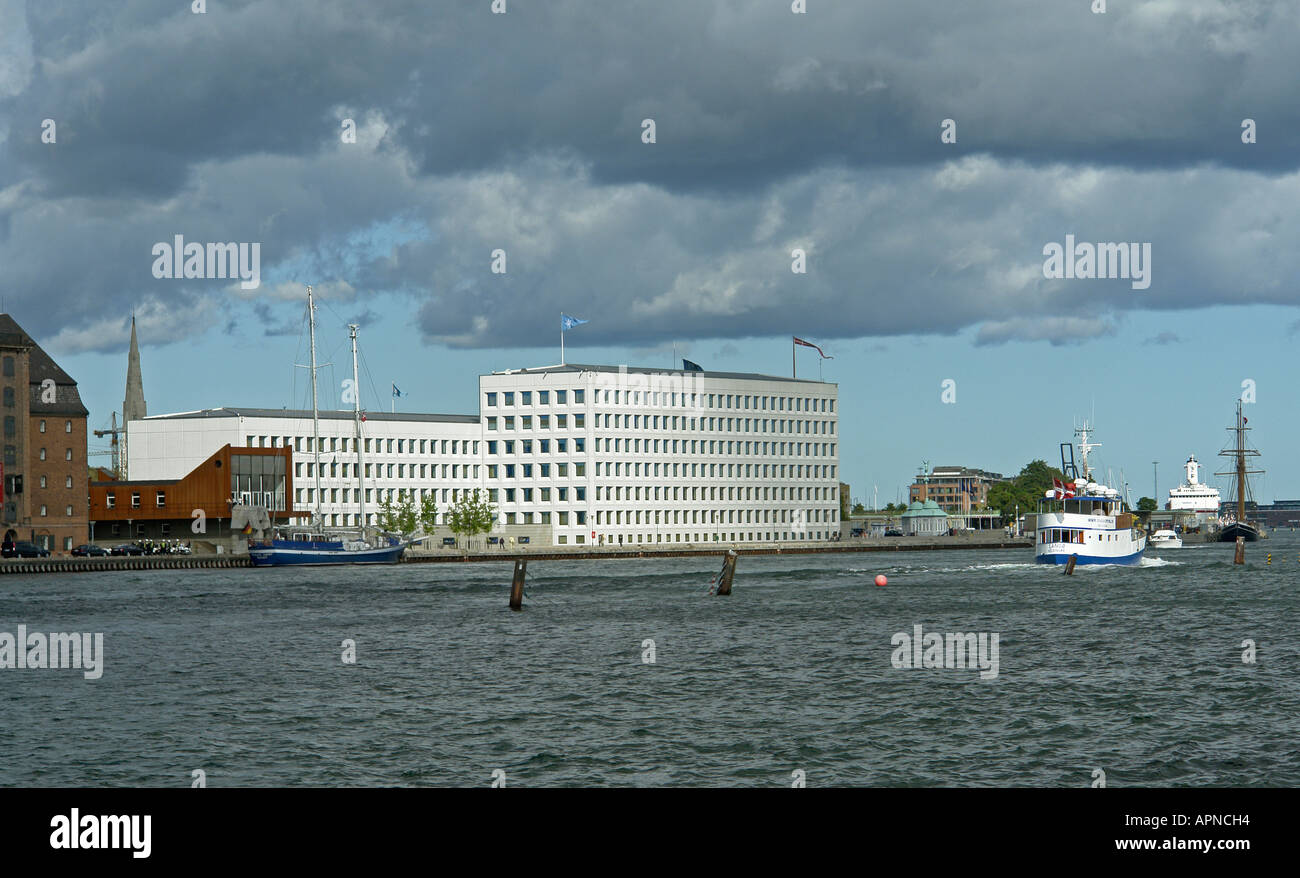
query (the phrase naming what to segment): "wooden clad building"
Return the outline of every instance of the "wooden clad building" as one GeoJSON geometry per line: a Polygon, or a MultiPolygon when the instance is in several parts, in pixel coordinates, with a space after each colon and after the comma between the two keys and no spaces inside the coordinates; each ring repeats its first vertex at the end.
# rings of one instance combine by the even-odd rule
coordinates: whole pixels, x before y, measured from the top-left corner
{"type": "Polygon", "coordinates": [[[292,448],[236,447],[226,444],[181,479],[146,481],[89,481],[92,538],[99,542],[150,540],[224,540],[230,536],[231,506],[238,504],[266,506],[273,519],[282,520],[309,515],[292,510],[292,448]]]}

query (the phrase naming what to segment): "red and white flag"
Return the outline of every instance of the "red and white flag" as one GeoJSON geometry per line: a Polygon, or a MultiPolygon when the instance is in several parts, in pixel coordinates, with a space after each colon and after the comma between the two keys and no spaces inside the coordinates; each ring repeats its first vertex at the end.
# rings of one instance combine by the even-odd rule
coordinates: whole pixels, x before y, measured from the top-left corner
{"type": "Polygon", "coordinates": [[[792,337],[795,344],[813,348],[818,351],[822,358],[832,358],[834,357],[826,355],[818,345],[812,343],[797,337],[792,337]]]}

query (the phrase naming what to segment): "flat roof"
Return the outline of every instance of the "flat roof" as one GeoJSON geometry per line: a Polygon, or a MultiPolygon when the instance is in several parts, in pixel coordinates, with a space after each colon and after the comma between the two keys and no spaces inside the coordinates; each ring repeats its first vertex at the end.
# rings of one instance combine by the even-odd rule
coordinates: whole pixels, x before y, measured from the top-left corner
{"type": "MultiPolygon", "coordinates": [[[[312,419],[311,410],[221,407],[212,409],[147,416],[144,420],[163,420],[242,417],[249,418],[273,418],[312,419]]],[[[421,422],[434,422],[476,424],[480,423],[479,416],[475,415],[399,412],[363,411],[366,421],[421,422]]],[[[340,410],[320,410],[317,416],[324,420],[352,420],[355,412],[340,410]]]]}
{"type": "Polygon", "coordinates": [[[833,382],[829,382],[763,374],[706,370],[702,371],[634,366],[575,364],[568,364],[495,371],[489,374],[496,376],[526,374],[599,372],[604,373],[652,374],[659,375],[672,374],[688,378],[693,376],[728,379],[775,381],[826,386],[838,386],[833,382]]]}

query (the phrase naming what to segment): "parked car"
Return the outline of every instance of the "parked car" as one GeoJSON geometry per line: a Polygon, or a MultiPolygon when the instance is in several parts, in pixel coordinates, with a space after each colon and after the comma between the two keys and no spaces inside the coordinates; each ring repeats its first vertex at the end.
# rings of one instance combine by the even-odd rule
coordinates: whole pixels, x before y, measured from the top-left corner
{"type": "Polygon", "coordinates": [[[122,544],[112,547],[110,554],[114,556],[135,555],[143,555],[144,551],[141,547],[133,544],[122,544]]]}
{"type": "Polygon", "coordinates": [[[97,545],[91,544],[84,544],[71,549],[71,555],[78,557],[96,557],[107,556],[110,554],[109,550],[97,545]]]}
{"type": "Polygon", "coordinates": [[[50,557],[50,551],[28,541],[5,541],[0,547],[0,555],[6,558],[20,557],[27,558],[50,557]]]}
{"type": "Polygon", "coordinates": [[[887,528],[884,535],[887,537],[902,537],[904,534],[900,529],[896,528],[887,528]]]}

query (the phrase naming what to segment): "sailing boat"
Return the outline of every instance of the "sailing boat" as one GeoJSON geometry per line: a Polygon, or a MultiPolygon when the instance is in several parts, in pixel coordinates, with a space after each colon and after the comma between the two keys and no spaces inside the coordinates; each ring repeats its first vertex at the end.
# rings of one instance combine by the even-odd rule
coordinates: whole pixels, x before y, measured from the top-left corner
{"type": "Polygon", "coordinates": [[[1250,493],[1248,474],[1262,474],[1263,470],[1248,470],[1246,460],[1247,456],[1259,456],[1259,451],[1246,446],[1246,436],[1248,419],[1243,415],[1242,403],[1240,398],[1237,403],[1237,418],[1235,428],[1227,428],[1235,433],[1234,441],[1219,454],[1222,456],[1235,458],[1235,470],[1215,474],[1231,476],[1236,495],[1236,508],[1235,517],[1220,530],[1218,539],[1222,542],[1235,542],[1239,536],[1250,542],[1256,541],[1260,534],[1258,527],[1246,520],[1245,506],[1250,493]]]}
{"type": "MultiPolygon", "coordinates": [[[[354,433],[355,437],[359,534],[333,539],[323,533],[323,517],[321,509],[319,412],[317,399],[314,306],[312,287],[307,286],[310,333],[312,404],[313,408],[313,448],[316,506],[312,520],[312,533],[293,533],[288,540],[277,537],[270,540],[249,540],[249,554],[254,566],[290,566],[356,564],[391,564],[400,561],[407,544],[387,534],[376,534],[373,540],[368,538],[366,525],[362,451],[361,418],[358,393],[354,395],[354,433]]],[[[353,366],[353,387],[359,389],[357,360],[357,324],[349,324],[353,366]]]]}

